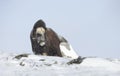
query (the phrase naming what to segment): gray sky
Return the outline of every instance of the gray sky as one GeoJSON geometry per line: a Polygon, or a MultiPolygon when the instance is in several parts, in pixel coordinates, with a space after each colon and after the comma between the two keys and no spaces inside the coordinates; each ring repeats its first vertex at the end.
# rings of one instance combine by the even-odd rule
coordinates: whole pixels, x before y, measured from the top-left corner
{"type": "Polygon", "coordinates": [[[0,0],[0,47],[0,51],[10,52],[21,53],[32,53],[31,45],[29,36],[32,28],[35,22],[40,19],[44,20],[46,23],[47,27],[49,27],[56,31],[59,34],[65,37],[73,47],[79,55],[84,56],[92,56],[105,57],[120,58],[120,0],[0,0]]]}

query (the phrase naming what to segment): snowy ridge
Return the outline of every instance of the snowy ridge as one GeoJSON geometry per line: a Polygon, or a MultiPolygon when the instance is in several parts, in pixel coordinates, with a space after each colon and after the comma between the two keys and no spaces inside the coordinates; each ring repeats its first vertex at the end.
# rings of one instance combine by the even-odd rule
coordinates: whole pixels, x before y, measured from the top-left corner
{"type": "Polygon", "coordinates": [[[89,57],[84,60],[81,64],[76,64],[68,65],[67,62],[68,62],[72,59],[58,57],[42,56],[30,55],[27,57],[23,57],[19,59],[17,59],[14,57],[18,54],[6,53],[0,53],[0,75],[3,76],[120,76],[120,60],[118,59],[110,59],[98,58],[92,57],[94,58],[89,58],[89,57]]]}

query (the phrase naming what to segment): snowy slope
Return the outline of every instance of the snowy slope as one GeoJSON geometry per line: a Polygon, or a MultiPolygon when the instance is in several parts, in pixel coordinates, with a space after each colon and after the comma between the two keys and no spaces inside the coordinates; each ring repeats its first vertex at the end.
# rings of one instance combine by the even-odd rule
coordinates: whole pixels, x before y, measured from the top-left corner
{"type": "Polygon", "coordinates": [[[29,55],[28,57],[24,57],[20,59],[13,58],[18,54],[6,53],[2,53],[1,51],[0,56],[0,76],[120,76],[120,60],[118,59],[112,59],[96,58],[95,57],[91,58],[89,57],[84,60],[81,64],[76,64],[68,65],[67,62],[68,62],[72,59],[56,57],[44,56],[29,55]]]}

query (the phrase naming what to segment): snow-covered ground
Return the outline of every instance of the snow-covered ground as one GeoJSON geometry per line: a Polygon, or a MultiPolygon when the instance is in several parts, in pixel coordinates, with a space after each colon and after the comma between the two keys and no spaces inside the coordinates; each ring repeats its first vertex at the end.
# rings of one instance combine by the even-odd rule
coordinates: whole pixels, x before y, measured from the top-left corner
{"type": "Polygon", "coordinates": [[[0,56],[0,76],[120,76],[120,60],[118,59],[112,59],[106,58],[108,59],[103,58],[91,57],[89,57],[83,60],[84,61],[80,64],[74,64],[68,65],[67,62],[68,62],[72,59],[56,57],[44,56],[29,55],[28,57],[24,57],[20,59],[13,58],[18,54],[6,53],[2,53],[1,51],[0,56]]]}

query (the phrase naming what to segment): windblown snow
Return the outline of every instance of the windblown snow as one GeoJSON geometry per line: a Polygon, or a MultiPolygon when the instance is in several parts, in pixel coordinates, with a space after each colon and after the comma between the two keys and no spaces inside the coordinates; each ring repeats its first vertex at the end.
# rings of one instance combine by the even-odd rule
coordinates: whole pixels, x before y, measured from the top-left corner
{"type": "Polygon", "coordinates": [[[99,58],[95,57],[87,57],[86,60],[85,58],[81,64],[74,64],[68,65],[67,62],[68,62],[72,59],[66,58],[57,57],[47,56],[42,56],[30,55],[27,57],[23,57],[20,59],[16,59],[15,56],[19,54],[7,53],[2,53],[1,51],[0,56],[0,76],[120,76],[120,60],[118,59],[99,58]]]}

